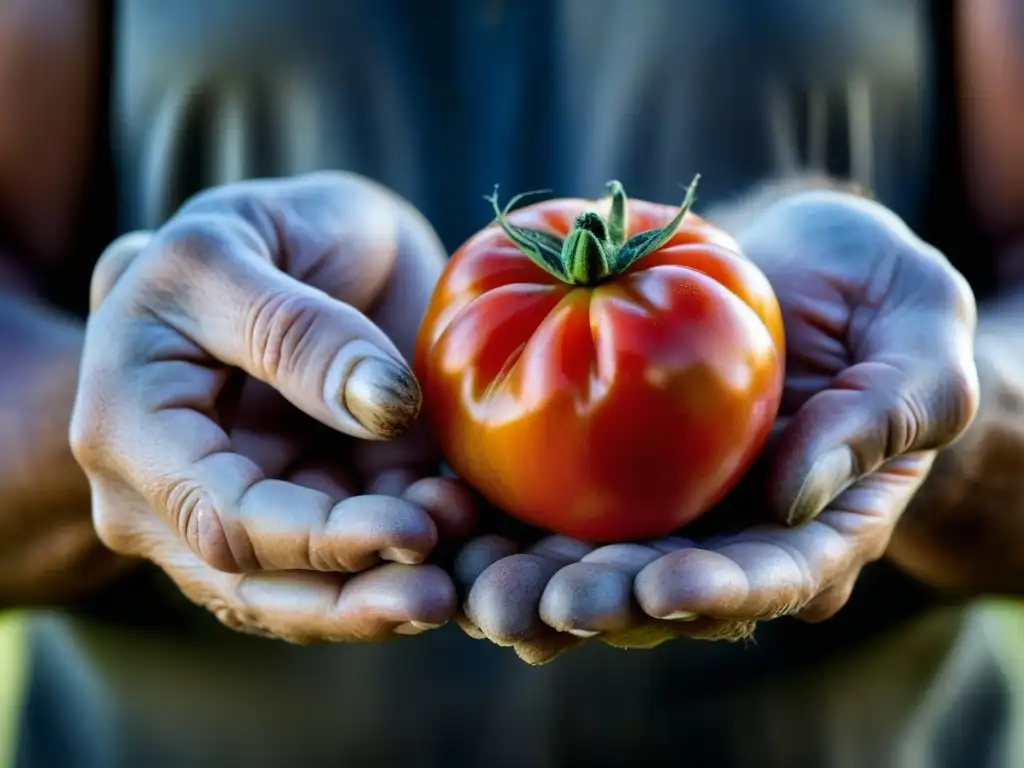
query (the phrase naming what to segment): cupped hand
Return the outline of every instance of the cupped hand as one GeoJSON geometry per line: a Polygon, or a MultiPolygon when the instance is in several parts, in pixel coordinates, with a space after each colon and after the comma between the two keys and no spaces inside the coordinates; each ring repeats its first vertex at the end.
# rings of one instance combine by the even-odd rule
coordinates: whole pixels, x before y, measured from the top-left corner
{"type": "Polygon", "coordinates": [[[722,507],[747,525],[729,525],[709,536],[598,547],[550,536],[522,552],[513,538],[484,538],[466,544],[456,573],[467,584],[466,619],[471,631],[515,648],[522,658],[540,664],[588,636],[626,647],[650,647],[678,635],[734,639],[748,636],[758,621],[789,615],[816,622],[832,616],[847,602],[862,567],[883,555],[901,514],[926,477],[939,449],[951,443],[967,428],[977,410],[978,384],[973,355],[975,307],[971,289],[941,254],[915,236],[897,216],[874,202],[834,191],[796,194],[774,205],[739,235],[743,251],[766,273],[778,296],[786,327],[787,365],[783,402],[775,433],[762,460],[766,480],[750,493],[756,470],[722,507]]]}
{"type": "Polygon", "coordinates": [[[294,641],[370,640],[415,633],[447,622],[455,607],[455,590],[446,572],[425,562],[441,538],[463,536],[473,524],[474,502],[453,480],[436,478],[436,451],[418,422],[420,390],[405,360],[445,257],[433,230],[409,206],[378,186],[353,176],[324,172],[288,180],[254,181],[214,189],[190,200],[159,231],[128,234],[109,246],[96,267],[77,399],[71,427],[71,444],[91,483],[94,523],[103,542],[116,552],[151,559],[189,596],[232,628],[294,641]]]}

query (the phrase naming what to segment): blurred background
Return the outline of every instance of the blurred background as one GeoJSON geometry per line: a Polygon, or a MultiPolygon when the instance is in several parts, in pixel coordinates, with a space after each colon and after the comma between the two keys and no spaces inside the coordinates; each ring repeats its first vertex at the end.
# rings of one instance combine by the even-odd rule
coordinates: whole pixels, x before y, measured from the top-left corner
{"type": "MultiPolygon", "coordinates": [[[[18,721],[19,696],[23,681],[22,666],[25,656],[25,638],[17,614],[0,615],[0,768],[8,768],[14,764],[14,736],[18,721]]],[[[1002,650],[1007,662],[1007,666],[1015,672],[1020,682],[1024,685],[1024,606],[1015,601],[992,600],[984,608],[986,623],[993,639],[1002,650]]],[[[1024,701],[1017,701],[1014,710],[1017,715],[1016,732],[1024,734],[1024,701]]]]}
{"type": "Polygon", "coordinates": [[[21,627],[17,616],[9,614],[0,618],[0,766],[6,767],[13,764],[13,734],[18,720],[18,701],[22,678],[21,671],[24,648],[21,627]]]}
{"type": "MultiPolygon", "coordinates": [[[[863,17],[874,24],[870,34],[860,34],[860,27],[847,21],[847,17],[840,10],[847,10],[855,5],[854,0],[848,0],[849,6],[840,1],[834,4],[826,3],[816,3],[805,0],[801,2],[791,2],[792,14],[806,16],[807,20],[804,25],[792,25],[792,29],[784,24],[785,14],[779,13],[777,8],[772,4],[761,5],[754,3],[735,3],[731,8],[744,10],[750,18],[741,26],[735,28],[740,31],[747,30],[751,39],[739,37],[740,42],[733,41],[730,56],[738,56],[739,50],[746,50],[753,61],[772,45],[778,48],[780,59],[799,61],[802,55],[812,58],[818,54],[818,48],[824,41],[835,49],[833,53],[837,61],[844,56],[853,56],[860,49],[852,43],[863,43],[870,53],[878,72],[875,87],[902,82],[898,76],[890,74],[890,69],[895,73],[905,72],[905,79],[912,84],[917,75],[915,66],[906,63],[906,59],[912,59],[917,47],[911,44],[916,39],[913,35],[909,36],[910,43],[900,41],[892,42],[892,38],[900,33],[906,26],[901,23],[888,23],[888,14],[896,15],[898,22],[904,19],[913,19],[913,10],[919,4],[911,2],[898,2],[887,0],[879,2],[856,2],[864,11],[863,17]],[[806,50],[801,49],[790,39],[790,35],[797,40],[797,34],[805,26],[809,27],[813,24],[828,25],[821,27],[825,32],[803,36],[807,39],[806,50]],[[868,13],[869,7],[875,10],[868,13]]],[[[801,82],[790,91],[775,99],[775,90],[769,89],[772,98],[768,102],[772,109],[770,113],[773,118],[778,117],[780,125],[787,125],[790,118],[794,124],[816,126],[823,115],[831,114],[830,109],[845,119],[832,121],[839,126],[836,133],[844,140],[837,143],[839,150],[831,151],[833,145],[823,140],[815,141],[813,137],[819,135],[809,128],[791,131],[795,138],[793,146],[807,144],[810,148],[807,153],[811,157],[816,150],[820,154],[828,154],[826,165],[838,163],[841,171],[855,177],[862,166],[873,175],[871,187],[881,190],[880,198],[887,202],[893,198],[906,197],[914,200],[918,195],[925,196],[929,190],[918,190],[917,186],[927,186],[921,181],[927,177],[923,174],[906,173],[906,168],[911,164],[907,157],[913,158],[917,156],[906,149],[904,132],[912,139],[915,135],[916,124],[912,124],[910,129],[906,129],[901,121],[897,127],[901,129],[891,131],[897,138],[890,142],[891,147],[883,141],[879,141],[880,151],[891,152],[892,157],[880,155],[882,159],[888,158],[889,162],[885,164],[876,160],[871,162],[858,162],[858,157],[847,145],[851,145],[855,149],[859,146],[853,135],[857,127],[863,127],[864,123],[855,119],[857,112],[855,108],[859,103],[855,97],[861,94],[861,90],[852,86],[860,84],[860,80],[855,79],[850,87],[842,91],[825,91],[807,86],[801,82]],[[837,92],[843,99],[836,98],[837,92]],[[849,116],[843,112],[848,109],[849,116]],[[843,131],[850,133],[849,138],[843,131]]],[[[725,105],[731,108],[734,102],[743,100],[733,92],[731,82],[726,88],[724,79],[719,87],[708,87],[703,83],[693,84],[680,75],[679,82],[668,83],[684,94],[689,87],[697,88],[702,109],[694,111],[704,113],[703,117],[708,117],[706,125],[697,121],[690,125],[691,116],[685,111],[680,111],[682,126],[669,126],[659,135],[664,141],[673,166],[679,168],[691,168],[698,160],[705,165],[709,162],[705,155],[703,139],[710,136],[722,142],[726,147],[715,173],[708,174],[708,186],[703,192],[710,198],[727,191],[724,187],[727,183],[737,187],[750,180],[745,178],[744,173],[760,179],[759,156],[754,157],[749,168],[733,169],[732,165],[740,165],[760,144],[752,137],[750,123],[741,119],[713,120],[716,105],[723,110],[725,105]],[[690,131],[694,139],[690,143],[679,141],[679,136],[684,135],[686,130],[690,131]],[[688,151],[693,155],[676,157],[674,153],[684,153],[688,151]],[[721,183],[724,189],[715,189],[714,185],[721,183]],[[717,92],[719,99],[714,99],[717,92]]],[[[401,181],[396,181],[388,177],[388,163],[384,163],[384,170],[375,173],[371,161],[367,160],[368,166],[356,169],[382,180],[406,194],[417,202],[432,221],[438,222],[438,227],[448,245],[456,244],[475,225],[474,221],[480,224],[486,223],[489,212],[481,204],[475,192],[488,190],[496,178],[502,178],[509,189],[529,189],[548,186],[548,178],[542,175],[534,177],[511,161],[513,168],[501,170],[507,175],[503,176],[494,166],[483,163],[475,164],[470,171],[466,171],[465,178],[452,174],[452,185],[458,183],[463,186],[457,188],[460,194],[452,194],[431,189],[429,195],[422,189],[417,197],[417,187],[411,183],[403,188],[401,181]],[[458,216],[452,214],[450,209],[457,204],[452,201],[465,199],[466,211],[458,211],[458,216]],[[460,193],[468,189],[474,191],[473,195],[460,193]],[[514,172],[523,174],[521,178],[514,178],[514,172]]],[[[26,656],[26,634],[24,630],[25,623],[17,612],[0,613],[0,768],[13,765],[14,737],[17,731],[20,713],[22,687],[25,681],[26,656]]],[[[1018,741],[1024,742],[1024,604],[1012,601],[987,601],[982,608],[984,630],[1004,658],[1004,667],[1015,677],[1017,685],[1013,686],[1015,699],[1010,702],[1010,710],[1015,720],[1015,731],[1018,735],[1018,741]]],[[[148,62],[157,75],[153,75],[145,66],[138,66],[122,78],[121,85],[135,88],[146,97],[128,101],[129,106],[142,104],[150,109],[148,99],[150,95],[146,88],[151,88],[155,91],[160,91],[164,84],[159,75],[162,54],[168,62],[176,63],[188,59],[188,55],[182,56],[177,46],[184,40],[192,41],[202,38],[202,34],[177,37],[173,33],[165,36],[161,32],[169,22],[161,13],[153,13],[153,19],[131,19],[140,29],[149,30],[148,24],[153,25],[148,36],[141,36],[145,44],[136,43],[136,47],[133,51],[144,63],[148,62]],[[142,56],[143,49],[151,46],[155,51],[144,51],[152,56],[151,60],[142,56]],[[137,84],[133,78],[140,80],[137,84]]],[[[168,187],[173,187],[165,196],[155,201],[147,201],[147,205],[152,202],[152,212],[147,208],[145,214],[158,220],[163,213],[163,208],[173,210],[180,198],[202,186],[218,182],[235,180],[234,175],[272,175],[265,166],[258,164],[264,162],[264,155],[270,157],[273,153],[262,153],[262,146],[255,139],[253,146],[260,150],[252,153],[256,159],[258,167],[250,168],[234,167],[234,154],[228,153],[230,162],[216,163],[211,160],[207,163],[216,173],[208,178],[197,172],[191,174],[177,171],[169,176],[168,187]],[[223,171],[225,178],[215,176],[223,171]]],[[[226,110],[219,112],[211,107],[213,97],[220,93],[215,88],[223,85],[215,78],[211,78],[217,87],[212,86],[209,93],[196,91],[202,98],[192,98],[195,94],[188,90],[191,86],[188,82],[181,86],[183,96],[179,102],[183,105],[180,120],[187,131],[191,131],[200,137],[208,137],[207,131],[212,130],[213,117],[207,125],[205,113],[234,118],[236,113],[226,110]]],[[[957,207],[961,203],[951,197],[944,206],[938,206],[933,220],[929,222],[931,228],[928,232],[950,247],[951,252],[956,244],[954,235],[944,231],[947,225],[951,228],[955,224],[962,224],[962,213],[957,207]]],[[[663,40],[657,33],[662,29],[675,30],[683,26],[665,24],[653,16],[647,34],[653,47],[660,40],[670,55],[680,45],[673,30],[673,37],[663,40]]],[[[346,67],[344,60],[338,65],[338,71],[330,71],[332,87],[317,95],[321,102],[327,103],[334,93],[344,90],[336,86],[348,72],[362,71],[363,67],[346,67]]],[[[785,141],[778,144],[762,142],[765,154],[771,154],[774,162],[775,153],[786,163],[779,163],[788,170],[787,164],[791,159],[794,164],[798,159],[802,161],[785,141]]],[[[668,199],[677,194],[676,179],[667,177],[663,179],[664,187],[648,186],[643,196],[653,199],[668,199]]],[[[602,181],[610,176],[606,175],[606,169],[596,163],[583,174],[584,186],[589,185],[590,190],[597,189],[602,181]]],[[[956,149],[955,138],[952,134],[947,138],[944,133],[940,138],[935,156],[954,158],[956,149]]],[[[515,120],[511,120],[506,109],[515,110],[515,104],[510,106],[503,103],[493,110],[494,123],[498,127],[517,124],[515,120]]],[[[906,98],[904,92],[897,89],[894,94],[886,94],[883,88],[883,106],[902,105],[905,101],[908,111],[914,106],[913,99],[906,98]]],[[[695,35],[688,33],[687,47],[712,46],[716,44],[713,34],[695,35]]],[[[659,143],[653,139],[647,140],[646,134],[638,133],[639,138],[634,143],[640,156],[656,154],[649,151],[650,146],[659,143]]],[[[607,152],[608,162],[620,162],[627,167],[640,167],[640,161],[624,152],[620,159],[612,152],[607,152]]],[[[467,120],[462,127],[468,135],[474,131],[481,135],[497,134],[502,132],[494,130],[495,126],[487,126],[481,128],[467,120]]],[[[262,111],[267,106],[256,99],[253,103],[253,111],[260,119],[255,123],[260,131],[267,130],[265,123],[267,119],[262,111]]],[[[527,73],[520,76],[533,88],[539,88],[538,83],[547,83],[551,78],[546,75],[540,77],[527,73]]],[[[250,38],[240,38],[244,44],[247,40],[252,49],[262,53],[264,42],[260,36],[250,32],[250,38]]],[[[244,88],[236,92],[233,83],[229,82],[223,86],[225,96],[234,105],[233,99],[240,93],[244,95],[248,93],[244,88]]],[[[244,12],[235,9],[240,18],[250,19],[248,15],[253,7],[272,8],[276,5],[270,2],[248,4],[244,12]]],[[[296,114],[300,113],[297,95],[295,103],[280,101],[289,108],[278,108],[278,102],[266,102],[274,105],[274,109],[282,113],[288,113],[289,109],[296,114]]],[[[210,160],[201,152],[183,140],[181,152],[192,148],[200,159],[194,164],[199,167],[203,160],[210,160]]],[[[479,74],[466,67],[461,76],[465,77],[470,86],[480,86],[473,78],[479,74]]],[[[337,51],[347,47],[338,44],[336,39],[331,37],[326,47],[332,57],[337,51]]],[[[69,285],[75,284],[75,299],[80,301],[85,294],[80,288],[84,283],[84,279],[76,283],[69,280],[69,285]]],[[[232,29],[238,20],[227,13],[219,22],[232,29]]],[[[972,254],[978,244],[968,232],[965,251],[972,254]]],[[[941,98],[952,98],[952,89],[948,87],[935,87],[941,98]]],[[[720,19],[712,12],[708,12],[717,28],[726,29],[725,20],[720,19]]],[[[714,82],[714,71],[701,71],[698,79],[714,82]]],[[[141,205],[143,195],[134,195],[127,201],[126,206],[141,205]]],[[[873,128],[881,138],[886,138],[885,126],[881,121],[873,128]]],[[[268,37],[274,38],[279,25],[266,23],[268,37]]],[[[295,142],[305,150],[316,145],[303,136],[301,141],[295,142]]],[[[761,102],[751,99],[743,106],[752,110],[761,108],[761,102]]],[[[303,164],[308,161],[304,154],[295,161],[301,167],[297,170],[309,170],[303,164]]],[[[950,183],[942,187],[944,195],[948,189],[959,190],[961,185],[957,183],[950,183]]],[[[167,161],[168,167],[174,167],[178,157],[171,152],[167,161]]],[[[516,42],[515,35],[505,35],[499,39],[510,44],[516,42]]],[[[170,104],[178,96],[166,88],[168,92],[165,101],[170,104]]],[[[177,77],[177,67],[168,67],[168,78],[177,77]]],[[[429,40],[434,39],[422,33],[418,25],[415,29],[415,35],[429,40]]],[[[500,51],[496,49],[493,56],[488,51],[488,59],[501,60],[500,51]]],[[[384,160],[390,161],[392,154],[396,157],[401,157],[400,153],[389,153],[382,153],[384,160]]],[[[645,14],[636,14],[639,21],[630,17],[631,22],[638,24],[644,21],[645,14]]],[[[141,17],[147,14],[139,10],[144,5],[140,3],[132,9],[141,17]]],[[[432,118],[435,111],[443,117],[444,109],[430,110],[428,118],[432,118]]],[[[499,9],[506,4],[496,1],[487,5],[499,9]]],[[[984,285],[984,278],[974,275],[976,285],[984,285]]],[[[483,48],[485,44],[479,41],[490,39],[481,35],[476,38],[478,44],[483,48]]],[[[153,104],[162,103],[164,94],[160,93],[161,98],[152,98],[153,104]]],[[[262,65],[262,56],[253,56],[256,65],[262,65]]],[[[638,5],[649,3],[654,4],[656,0],[638,0],[638,5]]],[[[570,129],[565,132],[575,140],[580,140],[570,129]]],[[[666,1],[666,11],[678,11],[679,5],[672,9],[666,1]]],[[[973,261],[964,268],[980,269],[973,261]]],[[[320,165],[321,160],[310,159],[309,164],[320,165]]],[[[224,124],[234,128],[234,123],[225,118],[224,124]]],[[[299,47],[305,54],[306,44],[304,40],[299,47]]],[[[338,115],[348,114],[344,108],[339,108],[338,115]]],[[[908,84],[907,92],[918,94],[908,84]]],[[[222,46],[215,45],[210,47],[219,52],[222,46]]],[[[522,92],[533,94],[532,90],[524,87],[522,92]]],[[[116,145],[114,150],[125,150],[124,146],[116,145]]],[[[723,10],[729,4],[721,4],[716,7],[723,10]]],[[[524,23],[531,22],[529,17],[523,15],[524,23]]],[[[636,123],[653,123],[657,121],[647,120],[636,123]]],[[[211,29],[216,29],[216,25],[211,20],[211,29]]],[[[4,9],[3,0],[0,0],[0,9],[4,9]]],[[[940,184],[931,185],[936,189],[940,189],[940,184]]],[[[713,8],[714,4],[703,3],[702,4],[713,8]]],[[[442,99],[436,99],[436,103],[443,104],[442,99]]],[[[573,7],[580,8],[587,8],[581,4],[573,7]]],[[[103,223],[99,222],[96,228],[102,228],[103,223]]],[[[134,97],[138,95],[126,87],[134,97]]],[[[316,154],[310,153],[309,158],[315,158],[316,154]]],[[[854,20],[860,18],[857,14],[853,14],[854,20]]],[[[243,99],[238,103],[250,104],[243,99]]],[[[525,114],[526,110],[519,109],[519,113],[525,114]]],[[[658,82],[659,88],[667,84],[658,82]]],[[[274,96],[273,89],[266,92],[274,96]]],[[[721,10],[724,19],[727,12],[721,10]]],[[[188,14],[182,15],[188,22],[188,14]]],[[[354,42],[351,50],[357,50],[354,42]]],[[[510,72],[515,75],[514,68],[510,68],[510,72]]],[[[949,85],[943,81],[940,81],[940,85],[949,85]]],[[[453,146],[458,146],[459,142],[452,142],[453,146]]],[[[776,129],[774,122],[769,128],[776,129]]],[[[330,132],[324,131],[323,135],[328,136],[330,132]]],[[[424,79],[429,80],[429,75],[424,75],[424,79]]],[[[645,28],[641,25],[639,29],[643,32],[645,28]]],[[[102,196],[96,195],[96,202],[102,196]]],[[[441,23],[435,19],[431,23],[441,23]]],[[[709,28],[714,29],[709,20],[709,28]]],[[[157,112],[154,106],[153,110],[154,116],[157,112]]],[[[262,97],[271,98],[264,93],[262,97]]],[[[627,130],[626,135],[633,135],[627,130]]],[[[152,121],[157,124],[155,116],[152,121]]],[[[431,122],[424,130],[430,128],[431,122]]],[[[271,166],[270,171],[277,170],[271,166]]],[[[129,8],[126,2],[123,7],[129,8]]],[[[318,5],[312,2],[311,7],[318,5]]],[[[922,166],[927,163],[921,160],[922,166]]],[[[345,164],[338,162],[339,167],[345,164]]],[[[921,100],[925,100],[924,96],[920,96],[921,100]]],[[[286,92],[293,95],[291,90],[286,92]]],[[[138,116],[130,115],[133,119],[138,116]]],[[[164,8],[175,5],[170,4],[164,8]]],[[[311,49],[316,48],[310,44],[311,49]]],[[[503,153],[490,153],[496,155],[503,153]]],[[[927,692],[922,691],[922,696],[927,692]]],[[[925,94],[930,98],[931,94],[925,94]]]]}

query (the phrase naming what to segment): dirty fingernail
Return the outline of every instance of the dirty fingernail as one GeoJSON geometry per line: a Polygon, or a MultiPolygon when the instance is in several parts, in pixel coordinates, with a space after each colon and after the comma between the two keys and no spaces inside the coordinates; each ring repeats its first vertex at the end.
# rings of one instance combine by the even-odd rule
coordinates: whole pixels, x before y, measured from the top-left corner
{"type": "Polygon", "coordinates": [[[395,626],[393,630],[394,634],[408,636],[418,635],[427,631],[440,628],[444,625],[424,622],[412,621],[395,626]]]}
{"type": "Polygon", "coordinates": [[[830,450],[814,462],[799,491],[786,517],[788,525],[796,526],[806,522],[818,514],[856,478],[853,477],[854,467],[853,455],[848,447],[843,446],[830,450]]]}
{"type": "Polygon", "coordinates": [[[411,426],[418,416],[422,401],[422,394],[416,378],[408,368],[392,360],[381,357],[364,357],[351,368],[339,398],[343,407],[365,428],[381,439],[389,439],[399,436],[411,426]]]}

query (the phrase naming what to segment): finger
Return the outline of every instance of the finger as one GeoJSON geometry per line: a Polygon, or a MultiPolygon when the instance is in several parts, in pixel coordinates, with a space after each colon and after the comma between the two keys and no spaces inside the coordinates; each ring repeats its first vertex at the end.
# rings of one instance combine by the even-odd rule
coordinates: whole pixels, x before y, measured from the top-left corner
{"type": "MultiPolygon", "coordinates": [[[[230,438],[211,417],[226,373],[191,360],[185,347],[145,321],[126,317],[121,330],[92,328],[98,341],[86,344],[70,438],[76,458],[92,477],[115,475],[139,492],[172,530],[177,531],[206,563],[227,571],[262,569],[358,570],[382,557],[408,563],[422,561],[432,550],[438,535],[430,516],[406,502],[379,496],[340,501],[318,490],[268,478],[253,460],[233,451],[230,438]],[[138,366],[135,354],[140,349],[154,359],[138,366]],[[121,343],[109,343],[123,333],[121,343]]],[[[111,521],[99,518],[100,532],[111,521]]],[[[99,313],[112,305],[109,299],[99,313]]]]}
{"type": "Polygon", "coordinates": [[[978,403],[978,380],[973,358],[974,306],[969,290],[943,258],[924,247],[899,249],[880,268],[862,303],[853,313],[850,345],[857,357],[854,364],[834,379],[828,389],[810,398],[796,413],[780,441],[770,484],[772,503],[786,522],[794,525],[814,516],[856,479],[874,471],[885,462],[904,453],[942,447],[957,437],[973,419],[978,403]]]}
{"type": "MultiPolygon", "coordinates": [[[[123,315],[144,308],[218,361],[237,368],[270,385],[307,414],[340,431],[364,439],[389,439],[408,429],[417,416],[422,395],[407,364],[387,336],[354,307],[334,299],[277,269],[269,259],[279,244],[267,243],[248,222],[232,216],[185,216],[164,228],[134,262],[138,270],[122,279],[121,286],[132,289],[132,296],[124,295],[118,312],[96,313],[96,324],[113,334],[123,315]]],[[[132,346],[131,328],[120,328],[121,343],[132,346]]],[[[153,359],[144,348],[137,348],[141,365],[153,359]]]]}
{"type": "Polygon", "coordinates": [[[465,609],[467,616],[491,641],[501,645],[512,645],[538,637],[546,632],[538,614],[538,606],[545,586],[562,564],[536,555],[523,553],[506,557],[489,566],[475,581],[466,600],[465,609]]]}
{"type": "Polygon", "coordinates": [[[423,476],[412,468],[396,467],[383,470],[370,479],[367,485],[367,493],[400,497],[412,484],[423,476]]]}
{"type": "MultiPolygon", "coordinates": [[[[207,507],[202,505],[182,508],[178,517],[189,516],[184,524],[185,538],[203,559],[216,567],[238,571],[306,569],[326,571],[359,572],[383,560],[409,564],[421,563],[432,552],[437,542],[437,530],[428,514],[407,502],[392,497],[367,495],[343,498],[339,501],[317,490],[274,480],[262,480],[241,494],[240,500],[232,506],[207,507]]],[[[216,480],[208,479],[205,487],[211,487],[216,480]]]]}
{"type": "Polygon", "coordinates": [[[420,419],[406,432],[394,439],[383,441],[354,441],[348,454],[351,466],[364,481],[368,490],[377,493],[399,496],[411,485],[422,478],[437,476],[439,451],[425,420],[420,419]]]}
{"type": "Polygon", "coordinates": [[[146,514],[145,502],[124,485],[102,481],[93,484],[93,512],[98,515],[111,506],[132,509],[122,536],[136,538],[135,550],[163,569],[189,599],[213,613],[222,623],[236,630],[283,639],[295,643],[384,640],[392,636],[439,626],[449,620],[457,602],[451,580],[435,566],[382,565],[362,575],[292,571],[254,574],[227,573],[208,566],[155,516],[146,514]]]}
{"type": "Polygon", "coordinates": [[[302,461],[294,465],[284,479],[292,483],[321,493],[335,500],[340,501],[358,495],[359,491],[359,485],[353,476],[351,471],[336,461],[332,462],[321,459],[302,461]]]}
{"type": "Polygon", "coordinates": [[[666,554],[683,548],[697,546],[693,540],[677,536],[672,536],[662,539],[653,541],[648,544],[649,547],[666,554]]]}
{"type": "MultiPolygon", "coordinates": [[[[230,451],[229,439],[211,420],[192,409],[176,409],[157,412],[147,420],[107,419],[102,429],[116,428],[114,456],[122,457],[117,471],[161,516],[168,529],[177,532],[202,561],[223,571],[280,570],[319,570],[358,571],[384,559],[408,563],[420,562],[429,555],[437,541],[437,529],[427,512],[399,499],[377,495],[338,499],[320,490],[265,477],[254,461],[230,451]],[[183,445],[177,437],[188,434],[196,443],[183,445]]],[[[123,524],[123,513],[112,508],[96,517],[97,530],[111,548],[120,551],[113,531],[123,524]]],[[[118,404],[130,413],[154,412],[147,403],[127,404],[123,400],[118,404]]],[[[78,455],[89,470],[88,452],[78,445],[78,455]]],[[[104,437],[101,431],[86,430],[93,437],[104,437]]],[[[154,388],[143,387],[141,392],[153,394],[154,388]]],[[[102,467],[94,477],[109,471],[102,467]]]]}
{"type": "Polygon", "coordinates": [[[287,180],[246,182],[205,192],[187,203],[136,261],[149,276],[132,287],[136,295],[148,285],[155,296],[142,296],[144,305],[219,360],[241,368],[272,385],[309,414],[334,427],[363,438],[395,436],[409,426],[419,405],[419,391],[401,355],[386,334],[358,311],[382,302],[409,308],[403,318],[412,326],[428,299],[434,281],[428,280],[409,291],[409,281],[427,268],[437,270],[444,253],[430,229],[406,205],[376,185],[351,175],[323,173],[287,180]],[[417,275],[394,275],[398,260],[403,271],[417,275]]]}
{"type": "Polygon", "coordinates": [[[416,481],[407,487],[401,498],[428,513],[434,522],[440,537],[446,539],[464,539],[472,533],[477,524],[477,507],[473,495],[466,486],[455,480],[447,478],[427,478],[416,481]]]}
{"type": "Polygon", "coordinates": [[[397,564],[387,564],[350,577],[309,572],[246,574],[237,590],[241,601],[265,627],[286,639],[301,642],[313,640],[352,641],[377,641],[395,634],[411,635],[442,626],[452,617],[456,604],[456,596],[450,580],[440,568],[430,565],[412,566],[397,564]]]}
{"type": "MultiPolygon", "coordinates": [[[[287,476],[284,475],[295,465],[307,447],[299,434],[289,434],[283,430],[277,434],[269,434],[254,430],[236,428],[231,430],[230,445],[233,451],[253,462],[264,475],[279,477],[297,482],[294,478],[296,471],[308,465],[304,463],[300,464],[287,476]]],[[[345,492],[336,498],[354,494],[350,492],[345,492]]],[[[324,489],[316,485],[308,485],[319,490],[324,489]]]]}
{"type": "Polygon", "coordinates": [[[564,536],[558,535],[552,535],[543,538],[529,547],[526,551],[531,554],[537,555],[553,561],[565,564],[575,562],[586,556],[595,549],[594,545],[564,536]]]}
{"type": "MultiPolygon", "coordinates": [[[[829,589],[852,583],[862,566],[882,556],[901,513],[925,475],[930,458],[918,453],[894,460],[844,492],[824,513],[798,527],[763,526],[720,539],[707,549],[682,549],[658,559],[637,575],[634,594],[644,612],[655,618],[694,614],[723,620],[752,621],[772,618],[801,611],[829,589]]],[[[836,600],[846,593],[832,593],[836,600]]]]}
{"type": "Polygon", "coordinates": [[[637,544],[618,544],[599,548],[589,553],[579,562],[569,564],[559,570],[548,583],[542,596],[539,609],[542,620],[556,630],[582,637],[592,637],[600,633],[624,631],[639,622],[633,595],[633,584],[635,577],[642,569],[662,556],[662,552],[654,548],[637,544]]]}
{"type": "Polygon", "coordinates": [[[722,619],[747,618],[751,614],[776,616],[798,606],[800,592],[809,588],[799,563],[794,562],[785,549],[768,544],[762,545],[749,543],[734,545],[721,552],[694,549],[680,550],[655,561],[637,576],[635,587],[636,598],[646,614],[659,619],[691,618],[696,615],[722,619]]]}
{"type": "Polygon", "coordinates": [[[456,583],[462,594],[467,594],[482,573],[495,563],[504,558],[517,553],[519,549],[518,543],[509,538],[492,534],[486,534],[472,539],[461,548],[454,561],[453,568],[456,583]]]}
{"type": "MultiPolygon", "coordinates": [[[[533,544],[525,553],[508,556],[495,560],[478,574],[471,583],[465,607],[467,617],[486,637],[499,644],[517,646],[526,655],[535,654],[538,659],[565,645],[548,638],[550,631],[539,618],[538,605],[548,580],[561,566],[577,560],[592,550],[594,546],[563,536],[548,536],[533,544]],[[537,642],[536,651],[526,651],[526,645],[533,641],[537,642]]],[[[485,537],[478,546],[489,555],[499,554],[506,539],[485,537]]],[[[463,565],[457,565],[458,570],[470,570],[463,565]]]]}
{"type": "MultiPolygon", "coordinates": [[[[519,658],[532,665],[545,665],[580,642],[580,638],[558,632],[543,624],[538,615],[538,605],[547,580],[560,566],[576,561],[593,550],[593,545],[563,536],[548,536],[535,543],[522,555],[506,556],[481,571],[473,581],[466,604],[467,621],[472,636],[485,637],[501,645],[511,645],[519,658]]],[[[503,539],[495,537],[487,547],[488,553],[497,554],[503,547],[503,539]]]]}

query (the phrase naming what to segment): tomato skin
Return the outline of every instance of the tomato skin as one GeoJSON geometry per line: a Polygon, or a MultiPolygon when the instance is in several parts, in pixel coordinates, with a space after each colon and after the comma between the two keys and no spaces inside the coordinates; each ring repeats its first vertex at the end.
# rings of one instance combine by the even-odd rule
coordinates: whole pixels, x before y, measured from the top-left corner
{"type": "MultiPolygon", "coordinates": [[[[557,533],[592,542],[643,540],[667,535],[699,516],[723,497],[747,469],[767,438],[781,399],[785,339],[778,302],[764,274],[742,256],[734,238],[689,212],[669,241],[618,276],[595,286],[570,286],[536,266],[495,223],[470,238],[449,261],[437,285],[418,335],[414,367],[424,392],[424,408],[442,450],[455,472],[502,510],[526,522],[557,533]]],[[[510,213],[510,223],[565,238],[578,214],[591,209],[606,214],[610,202],[558,198],[510,213]]],[[[628,234],[663,227],[673,219],[678,209],[645,201],[628,201],[628,234]]]]}

